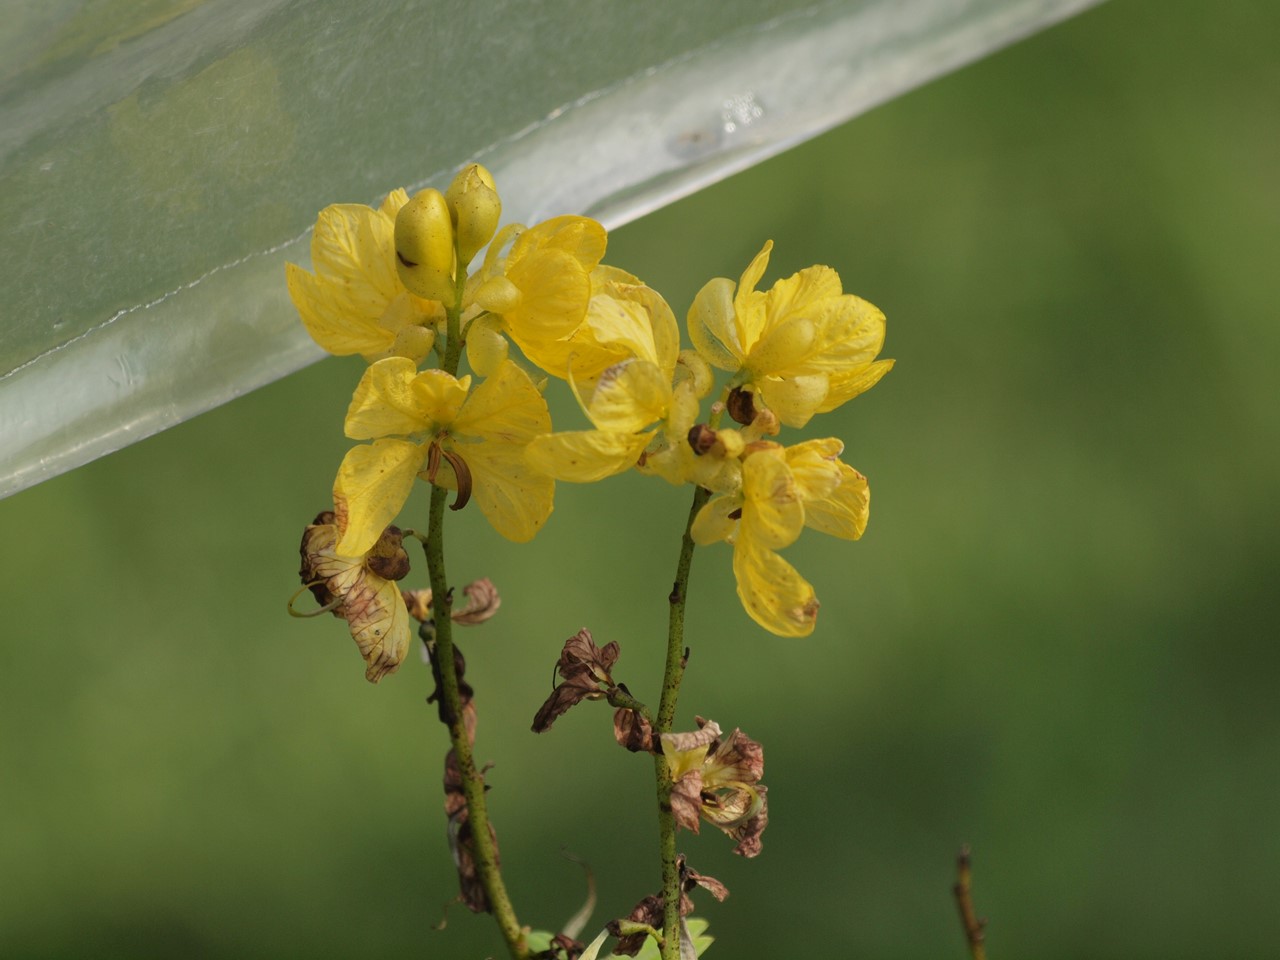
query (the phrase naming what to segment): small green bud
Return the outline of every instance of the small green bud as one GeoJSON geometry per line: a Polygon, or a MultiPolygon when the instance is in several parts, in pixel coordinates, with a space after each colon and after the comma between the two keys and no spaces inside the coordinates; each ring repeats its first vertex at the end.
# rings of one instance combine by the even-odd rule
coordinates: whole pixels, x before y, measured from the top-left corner
{"type": "Polygon", "coordinates": [[[446,200],[438,190],[428,188],[414,196],[399,212],[396,219],[394,235],[399,277],[409,291],[422,298],[452,304],[455,296],[454,275],[454,237],[452,220],[446,200]]]}
{"type": "Polygon", "coordinates": [[[467,265],[477,252],[493,238],[501,213],[501,203],[492,175],[480,164],[470,164],[456,176],[445,195],[457,234],[459,261],[467,265]]]}

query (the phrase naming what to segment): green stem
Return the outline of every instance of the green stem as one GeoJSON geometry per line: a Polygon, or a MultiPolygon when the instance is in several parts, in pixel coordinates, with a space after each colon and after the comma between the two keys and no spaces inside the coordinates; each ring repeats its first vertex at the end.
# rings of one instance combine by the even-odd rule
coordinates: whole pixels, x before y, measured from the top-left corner
{"type": "MultiPolygon", "coordinates": [[[[686,524],[673,587],[668,599],[670,607],[667,651],[661,698],[654,728],[655,739],[672,730],[679,691],[685,667],[684,622],[688,582],[694,546],[691,530],[695,517],[710,497],[710,491],[697,487],[686,524]]],[[[680,882],[677,860],[676,825],[670,801],[672,782],[670,767],[658,739],[659,749],[655,756],[658,807],[659,845],[663,883],[664,912],[662,960],[679,960],[680,882]]]]}
{"type": "MultiPolygon", "coordinates": [[[[435,657],[439,668],[441,695],[449,721],[449,734],[457,761],[467,805],[473,858],[493,916],[498,925],[513,960],[526,960],[529,955],[527,943],[502,878],[488,816],[483,775],[477,770],[463,715],[452,637],[452,601],[444,561],[444,509],[449,491],[442,487],[432,486],[428,535],[424,543],[432,590],[433,617],[435,625],[435,657]]],[[[461,355],[460,314],[466,279],[465,271],[460,270],[455,287],[454,305],[447,309],[447,337],[443,359],[443,370],[456,377],[461,355]]]]}
{"type": "Polygon", "coordinates": [[[435,656],[440,675],[441,694],[449,721],[449,734],[458,763],[467,804],[474,861],[492,913],[514,960],[528,958],[528,947],[501,875],[487,813],[484,779],[476,767],[471,743],[466,732],[455,664],[452,636],[452,603],[444,564],[443,533],[444,506],[449,492],[442,487],[432,487],[429,532],[425,547],[432,589],[432,601],[436,643],[435,656]]]}

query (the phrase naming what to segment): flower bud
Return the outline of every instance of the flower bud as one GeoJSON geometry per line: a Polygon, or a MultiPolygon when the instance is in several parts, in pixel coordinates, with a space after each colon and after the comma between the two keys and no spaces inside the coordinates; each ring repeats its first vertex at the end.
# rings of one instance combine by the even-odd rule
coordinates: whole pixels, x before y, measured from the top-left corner
{"type": "Polygon", "coordinates": [[[475,290],[474,301],[484,309],[498,315],[509,313],[520,305],[522,298],[521,291],[506,276],[495,276],[485,281],[475,290]]]}
{"type": "Polygon", "coordinates": [[[427,189],[414,196],[397,214],[394,235],[399,277],[409,291],[422,298],[452,304],[455,296],[454,279],[454,237],[452,220],[445,198],[437,189],[427,189]]]}
{"type": "Polygon", "coordinates": [[[483,377],[488,377],[494,374],[506,359],[508,352],[508,343],[497,328],[498,321],[493,316],[475,320],[467,332],[466,347],[468,363],[474,372],[483,377]]]}
{"type": "Polygon", "coordinates": [[[391,355],[410,359],[419,364],[431,353],[436,337],[436,332],[434,328],[420,325],[408,325],[398,330],[391,351],[391,355]]]}
{"type": "Polygon", "coordinates": [[[501,202],[493,179],[489,171],[479,164],[470,164],[456,176],[445,195],[457,236],[459,261],[464,265],[468,264],[477,252],[493,237],[501,215],[501,202]]]}

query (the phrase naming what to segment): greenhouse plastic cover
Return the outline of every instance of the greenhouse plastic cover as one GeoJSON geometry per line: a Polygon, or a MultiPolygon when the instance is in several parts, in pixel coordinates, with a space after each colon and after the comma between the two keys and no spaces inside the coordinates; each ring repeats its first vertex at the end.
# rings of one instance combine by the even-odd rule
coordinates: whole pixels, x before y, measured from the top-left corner
{"type": "Polygon", "coordinates": [[[376,202],[392,187],[444,186],[462,164],[477,159],[491,169],[503,193],[505,219],[527,222],[564,212],[588,213],[612,228],[844,121],[859,112],[1087,6],[1096,0],[733,0],[627,3],[618,0],[375,2],[337,0],[7,0],[0,35],[0,289],[0,496],[8,495],[184,420],[319,359],[285,293],[284,262],[308,263],[309,230],[318,210],[331,202],[376,202]]]}

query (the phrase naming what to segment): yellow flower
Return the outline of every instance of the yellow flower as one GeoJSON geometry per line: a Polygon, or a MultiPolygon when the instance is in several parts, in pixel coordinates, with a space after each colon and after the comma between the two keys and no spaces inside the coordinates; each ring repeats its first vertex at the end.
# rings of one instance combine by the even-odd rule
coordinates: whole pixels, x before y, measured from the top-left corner
{"type": "Polygon", "coordinates": [[[395,190],[375,209],[360,204],[335,204],[323,209],[316,222],[311,248],[314,275],[294,264],[286,264],[288,290],[308,332],[321,347],[335,355],[360,354],[368,362],[391,356],[405,356],[419,362],[431,352],[435,337],[435,326],[445,315],[441,304],[416,297],[406,290],[398,275],[394,248],[394,225],[397,212],[409,201],[403,190],[395,190]]]}
{"type": "MultiPolygon", "coordinates": [[[[583,328],[587,333],[579,342],[595,344],[599,355],[609,356],[609,350],[620,351],[623,357],[596,374],[594,385],[586,384],[588,399],[581,406],[595,429],[557,433],[535,439],[530,445],[527,457],[536,468],[558,479],[591,483],[631,468],[657,432],[651,426],[672,416],[676,401],[672,382],[679,355],[678,329],[671,309],[657,293],[644,285],[612,281],[606,285],[607,292],[592,297],[583,328]]],[[[576,392],[578,386],[571,368],[568,374],[576,392]]]]}
{"type": "Polygon", "coordinates": [[[885,318],[881,311],[863,299],[843,292],[838,274],[827,266],[812,266],[774,284],[767,293],[755,289],[766,269],[772,245],[769,241],[744,272],[737,287],[727,278],[715,278],[701,289],[688,314],[689,335],[698,351],[715,367],[741,375],[786,426],[803,427],[815,413],[828,412],[873,386],[892,366],[892,360],[874,362],[885,340],[885,318]]]}
{"type": "Polygon", "coordinates": [[[368,551],[356,556],[341,555],[338,551],[339,530],[333,512],[323,512],[305,530],[301,546],[302,564],[300,575],[304,586],[310,588],[322,607],[348,622],[350,632],[367,664],[366,679],[374,683],[396,670],[406,654],[411,638],[408,610],[396,582],[409,572],[408,557],[402,546],[402,532],[394,527],[386,527],[368,551]]]}
{"type": "Polygon", "coordinates": [[[566,379],[567,371],[559,362],[563,355],[559,343],[571,337],[585,319],[592,292],[592,276],[604,254],[608,240],[604,228],[594,220],[578,216],[560,216],[526,229],[516,224],[504,228],[490,245],[483,266],[469,279],[463,307],[475,305],[501,319],[501,327],[517,343],[528,358],[553,375],[566,379]],[[514,234],[508,254],[501,253],[514,234]]]}
{"type": "Polygon", "coordinates": [[[493,527],[507,538],[520,543],[531,539],[552,511],[554,480],[531,469],[524,462],[524,449],[534,437],[549,432],[551,425],[546,402],[526,373],[509,360],[471,392],[471,376],[459,379],[435,368],[418,374],[412,360],[391,357],[368,366],[356,390],[345,420],[347,437],[374,441],[347,452],[334,485],[335,506],[343,533],[338,552],[351,555],[365,551],[402,508],[418,476],[459,493],[453,509],[460,509],[472,495],[493,527]]]}
{"type": "Polygon", "coordinates": [[[840,538],[857,540],[863,535],[869,512],[869,492],[865,477],[838,459],[844,445],[835,438],[809,441],[787,448],[764,440],[749,446],[742,459],[742,484],[740,492],[714,496],[696,516],[691,533],[696,544],[704,545],[723,540],[734,545],[733,567],[739,596],[747,613],[764,628],[780,636],[808,636],[815,625],[819,604],[812,586],[777,552],[795,542],[805,525],[840,538]]]}

